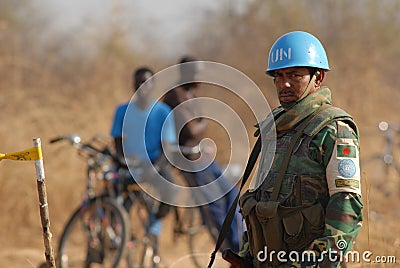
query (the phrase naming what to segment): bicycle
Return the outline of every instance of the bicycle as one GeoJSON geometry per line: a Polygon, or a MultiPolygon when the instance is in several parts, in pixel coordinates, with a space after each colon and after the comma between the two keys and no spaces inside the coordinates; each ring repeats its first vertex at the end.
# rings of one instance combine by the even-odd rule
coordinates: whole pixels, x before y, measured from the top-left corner
{"type": "MultiPolygon", "coordinates": [[[[173,222],[173,241],[176,242],[179,237],[186,237],[191,260],[194,267],[205,267],[208,263],[210,255],[215,245],[218,235],[218,230],[217,225],[207,205],[193,207],[182,207],[172,206],[173,222]]],[[[157,254],[158,250],[158,245],[156,237],[152,237],[153,241],[149,240],[147,233],[150,222],[149,215],[154,215],[156,209],[150,204],[149,199],[155,201],[149,197],[138,184],[132,183],[133,178],[130,177],[131,184],[128,185],[128,199],[132,205],[130,210],[132,230],[136,233],[132,239],[131,253],[128,258],[134,257],[134,261],[128,259],[129,267],[157,267],[160,263],[160,258],[157,254]]],[[[196,147],[188,147],[180,146],[179,149],[187,154],[199,152],[200,148],[196,147]]],[[[142,167],[138,164],[129,166],[134,169],[135,176],[135,180],[144,181],[139,174],[142,167]]],[[[182,184],[188,183],[177,173],[174,177],[179,180],[180,178],[182,184]]],[[[183,198],[196,198],[192,196],[183,198]]],[[[130,172],[125,169],[124,172],[130,172]]]]}
{"type": "MultiPolygon", "coordinates": [[[[129,252],[127,256],[128,267],[148,267],[157,268],[161,263],[161,256],[160,258],[157,238],[148,235],[148,230],[150,226],[150,219],[151,215],[155,215],[156,202],[148,195],[136,184],[132,184],[127,187],[129,196],[128,200],[132,203],[129,212],[133,235],[129,244],[129,252]]],[[[218,230],[214,227],[215,223],[206,208],[202,207],[187,208],[173,206],[171,212],[173,215],[173,238],[175,243],[181,236],[188,237],[188,246],[192,262],[195,267],[204,267],[209,258],[209,253],[215,243],[218,234],[218,230]],[[201,254],[206,249],[207,257],[201,254]]]]}
{"type": "Polygon", "coordinates": [[[383,150],[379,152],[373,154],[362,161],[362,169],[364,174],[366,174],[368,179],[371,179],[371,182],[376,185],[377,188],[384,191],[385,195],[390,195],[394,188],[388,184],[394,183],[398,183],[400,172],[400,164],[397,160],[398,154],[397,150],[400,144],[400,126],[389,125],[389,123],[383,121],[378,124],[378,128],[380,132],[384,134],[384,141],[383,150]]]}
{"type": "MultiPolygon", "coordinates": [[[[161,259],[159,255],[158,242],[156,238],[148,235],[148,230],[152,215],[155,215],[156,208],[159,203],[147,194],[143,190],[133,179],[126,165],[121,164],[106,145],[96,146],[91,144],[98,141],[95,136],[89,143],[83,143],[77,134],[58,137],[49,142],[53,143],[64,140],[69,141],[71,145],[78,149],[79,154],[85,156],[87,163],[87,177],[85,197],[81,205],[77,208],[68,221],[61,236],[57,254],[60,267],[76,267],[75,265],[88,267],[92,264],[100,264],[104,267],[119,267],[125,264],[128,267],[150,267],[155,268],[159,266],[161,259]],[[120,238],[118,244],[114,246],[116,252],[113,257],[106,260],[105,256],[112,255],[102,251],[108,248],[102,242],[110,239],[99,238],[95,237],[106,234],[103,229],[107,229],[107,226],[97,225],[98,231],[90,230],[96,227],[86,223],[90,218],[96,219],[96,215],[105,223],[119,222],[123,228],[117,232],[120,238]],[[79,226],[81,233],[77,237],[80,245],[88,245],[87,239],[97,241],[99,249],[95,250],[89,246],[85,249],[69,246],[74,224],[79,226]],[[89,211],[101,211],[107,209],[111,211],[110,216],[105,213],[87,215],[89,211]],[[101,193],[95,193],[96,181],[102,181],[101,193]],[[81,253],[78,256],[74,250],[81,253]],[[83,222],[80,226],[77,222],[83,222]]],[[[173,207],[174,219],[173,228],[174,240],[183,235],[188,237],[188,246],[192,262],[197,267],[205,267],[207,264],[218,235],[216,224],[207,206],[201,206],[191,208],[173,207]]],[[[181,148],[188,153],[197,151],[193,148],[181,148]]]]}
{"type": "MultiPolygon", "coordinates": [[[[156,207],[158,203],[147,194],[143,190],[138,184],[134,183],[129,171],[125,165],[122,171],[126,174],[121,176],[121,169],[119,173],[121,177],[128,178],[129,182],[125,198],[130,204],[129,212],[133,234],[129,248],[128,261],[129,267],[151,267],[155,268],[159,266],[161,262],[161,258],[158,254],[158,242],[156,237],[152,237],[148,235],[148,230],[151,222],[150,217],[155,215],[156,207]]],[[[195,268],[205,267],[208,264],[210,255],[215,245],[219,231],[216,223],[207,205],[193,207],[182,207],[172,206],[173,222],[173,240],[175,243],[180,236],[186,237],[191,261],[195,268]]],[[[143,182],[146,179],[141,176],[143,168],[139,161],[136,163],[131,163],[130,167],[136,175],[134,180],[143,182]]],[[[179,150],[187,154],[198,153],[201,148],[198,146],[192,147],[180,146],[179,150]]],[[[175,179],[181,179],[183,184],[188,183],[177,173],[175,179]]],[[[196,198],[192,196],[185,198],[196,198]]]]}
{"type": "Polygon", "coordinates": [[[72,214],[65,226],[59,240],[57,254],[57,262],[60,267],[92,267],[99,264],[103,267],[116,267],[124,255],[127,242],[130,237],[130,225],[127,212],[116,200],[115,184],[117,186],[117,178],[112,176],[112,164],[114,160],[111,152],[108,147],[97,147],[93,144],[99,140],[95,138],[88,143],[82,143],[81,138],[77,135],[70,135],[66,136],[61,136],[53,139],[49,142],[54,143],[61,141],[69,141],[86,160],[87,164],[86,189],[85,196],[82,202],[72,214]],[[102,181],[100,192],[96,193],[96,181],[102,181]]]}

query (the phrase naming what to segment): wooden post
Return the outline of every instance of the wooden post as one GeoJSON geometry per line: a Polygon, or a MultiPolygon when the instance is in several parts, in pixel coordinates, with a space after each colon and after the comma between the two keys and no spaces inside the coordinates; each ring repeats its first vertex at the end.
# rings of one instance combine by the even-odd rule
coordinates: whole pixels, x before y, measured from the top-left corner
{"type": "Polygon", "coordinates": [[[45,255],[47,267],[52,268],[56,267],[55,263],[54,252],[52,247],[51,242],[52,235],[50,231],[50,221],[48,208],[47,197],[45,182],[45,178],[43,160],[41,148],[41,142],[40,138],[35,138],[37,139],[33,139],[34,147],[38,149],[39,159],[35,161],[36,172],[37,180],[37,187],[38,191],[40,212],[42,228],[43,228],[43,234],[45,250],[45,255]]]}

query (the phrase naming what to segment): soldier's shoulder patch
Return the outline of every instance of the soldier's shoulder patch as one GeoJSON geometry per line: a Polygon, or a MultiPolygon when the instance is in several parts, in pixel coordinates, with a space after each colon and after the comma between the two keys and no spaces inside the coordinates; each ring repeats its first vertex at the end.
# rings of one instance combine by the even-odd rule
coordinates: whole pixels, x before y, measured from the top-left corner
{"type": "Polygon", "coordinates": [[[357,149],[356,145],[352,144],[338,144],[337,143],[336,148],[337,149],[336,156],[339,157],[356,158],[357,156],[357,149]]]}
{"type": "Polygon", "coordinates": [[[352,159],[340,159],[338,163],[338,171],[340,175],[346,178],[350,178],[354,176],[356,174],[357,168],[355,164],[352,159]]]}
{"type": "Polygon", "coordinates": [[[358,180],[350,179],[336,179],[335,182],[335,186],[338,187],[352,187],[359,188],[360,186],[360,182],[358,180]]]}
{"type": "Polygon", "coordinates": [[[360,179],[360,170],[359,159],[358,140],[350,137],[346,138],[342,136],[336,138],[335,145],[331,157],[327,166],[326,173],[327,181],[330,195],[340,192],[350,192],[358,194],[361,194],[360,179]]]}

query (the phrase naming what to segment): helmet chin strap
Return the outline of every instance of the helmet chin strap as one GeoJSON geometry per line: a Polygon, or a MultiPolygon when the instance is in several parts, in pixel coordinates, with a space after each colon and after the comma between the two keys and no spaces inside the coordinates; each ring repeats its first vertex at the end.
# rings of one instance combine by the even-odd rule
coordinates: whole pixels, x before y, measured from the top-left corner
{"type": "Polygon", "coordinates": [[[321,72],[317,70],[313,75],[310,80],[305,90],[298,100],[288,103],[281,103],[282,107],[286,110],[291,108],[292,107],[296,104],[298,103],[308,95],[316,79],[320,73],[321,72]]]}

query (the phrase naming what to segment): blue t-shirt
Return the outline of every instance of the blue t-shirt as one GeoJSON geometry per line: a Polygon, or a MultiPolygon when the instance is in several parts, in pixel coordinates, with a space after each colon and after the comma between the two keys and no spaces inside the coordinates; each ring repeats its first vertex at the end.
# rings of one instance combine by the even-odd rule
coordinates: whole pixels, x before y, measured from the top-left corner
{"type": "Polygon", "coordinates": [[[156,160],[162,153],[161,142],[176,143],[176,133],[173,115],[169,106],[161,102],[155,102],[147,107],[145,110],[138,109],[135,102],[130,102],[118,106],[115,113],[113,125],[110,133],[113,138],[122,137],[124,153],[125,157],[136,156],[144,161],[150,159],[150,161],[156,160]]]}

